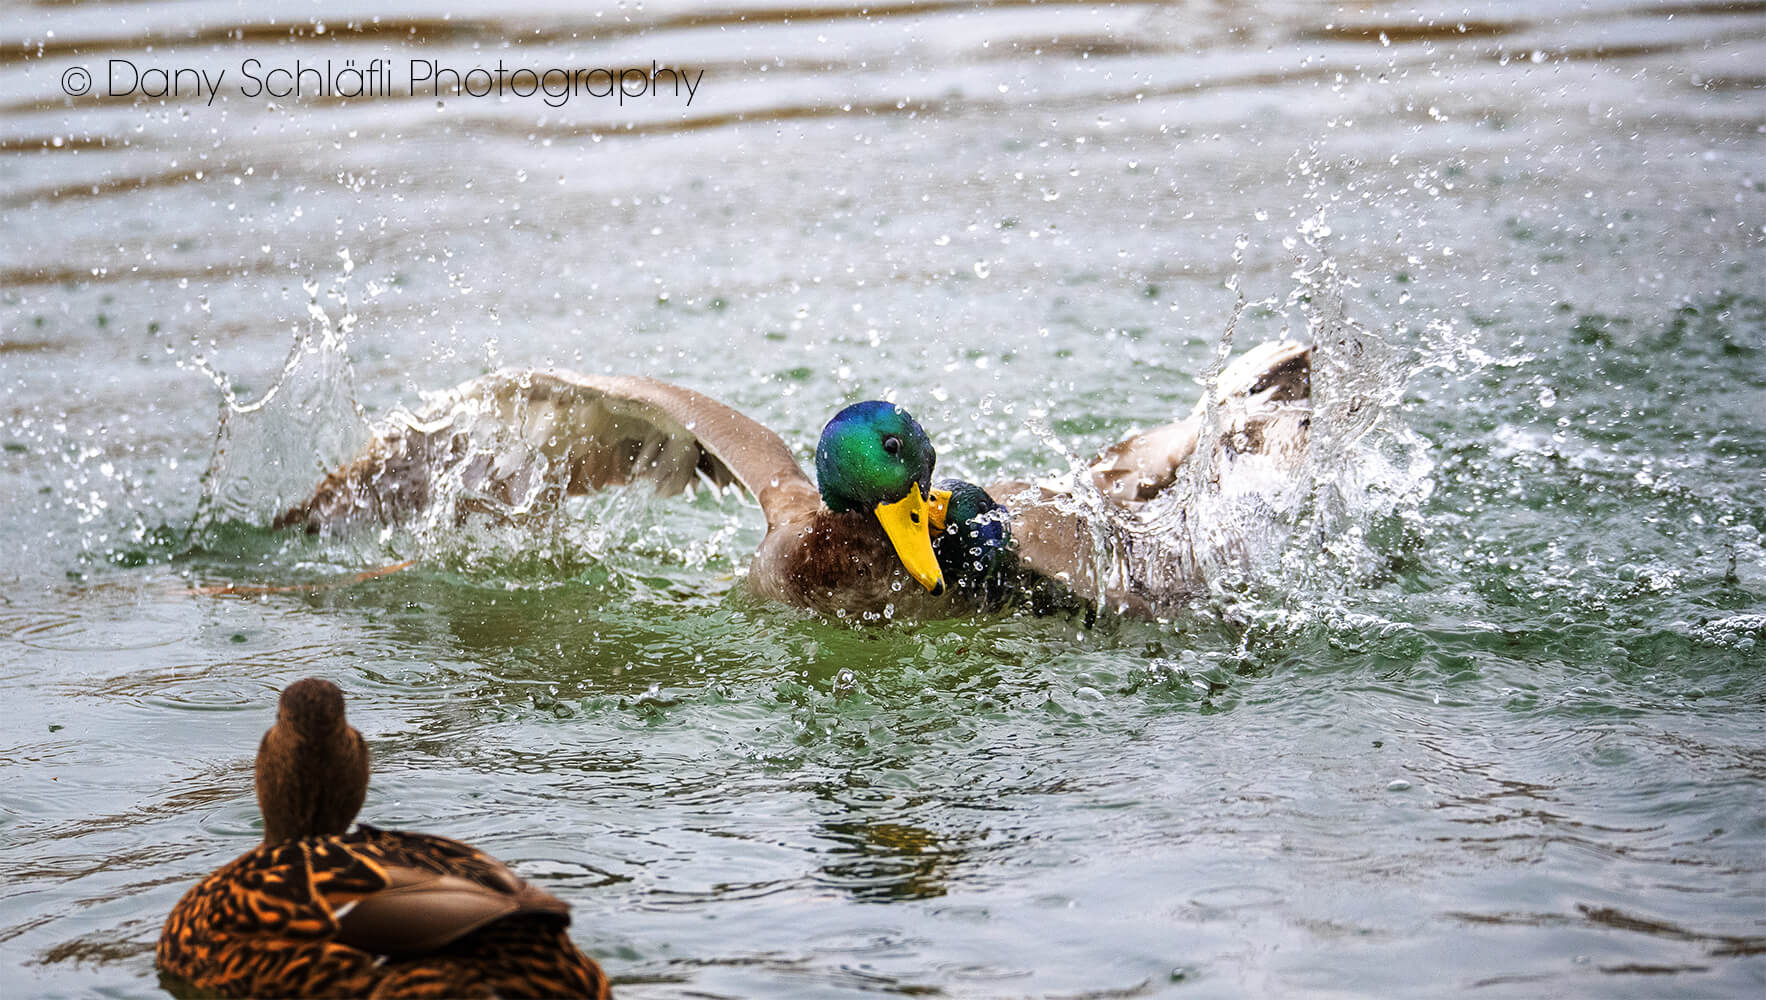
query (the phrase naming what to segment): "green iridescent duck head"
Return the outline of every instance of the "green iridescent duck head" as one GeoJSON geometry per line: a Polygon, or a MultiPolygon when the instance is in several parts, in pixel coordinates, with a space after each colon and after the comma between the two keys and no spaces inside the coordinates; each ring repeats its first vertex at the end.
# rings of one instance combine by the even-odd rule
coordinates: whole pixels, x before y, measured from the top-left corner
{"type": "Polygon", "coordinates": [[[942,521],[947,496],[932,492],[932,473],[936,458],[935,449],[921,425],[903,409],[889,402],[867,401],[848,406],[833,417],[824,429],[816,450],[816,467],[820,493],[826,506],[835,512],[866,511],[877,516],[907,572],[936,596],[944,591],[943,575],[931,544],[932,521],[942,521]]]}

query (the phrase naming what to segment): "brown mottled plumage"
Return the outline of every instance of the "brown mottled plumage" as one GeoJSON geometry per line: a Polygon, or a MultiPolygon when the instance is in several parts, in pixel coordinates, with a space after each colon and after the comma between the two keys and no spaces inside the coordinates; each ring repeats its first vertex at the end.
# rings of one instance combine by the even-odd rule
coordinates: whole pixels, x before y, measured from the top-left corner
{"type": "Polygon", "coordinates": [[[266,832],[264,843],[210,875],[186,893],[166,920],[156,954],[161,971],[203,993],[225,996],[341,997],[608,997],[608,982],[597,964],[582,954],[568,938],[569,905],[518,878],[505,865],[467,845],[442,837],[378,829],[364,824],[348,829],[365,796],[369,757],[361,736],[346,722],[342,693],[331,683],[311,678],[291,684],[282,694],[276,723],[260,743],[256,784],[266,832]]]}
{"type": "MultiPolygon", "coordinates": [[[[435,502],[433,483],[446,476],[453,485],[457,513],[484,507],[512,517],[543,510],[567,496],[642,481],[664,495],[682,492],[702,477],[717,486],[739,485],[760,501],[768,530],[746,576],[749,589],[760,596],[837,615],[931,617],[964,611],[964,593],[928,593],[908,572],[874,516],[831,511],[778,435],[726,405],[699,393],[648,378],[518,370],[494,373],[463,384],[416,415],[391,422],[359,457],[327,476],[310,496],[277,518],[277,526],[302,525],[311,533],[364,520],[385,523],[421,514],[435,502]]],[[[1285,342],[1264,344],[1239,357],[1219,378],[1215,400],[1225,427],[1212,467],[1217,475],[1251,453],[1295,468],[1309,438],[1311,346],[1285,342]]],[[[1007,480],[986,491],[1007,508],[1016,564],[1031,577],[1062,582],[1087,599],[1125,611],[1146,613],[1173,595],[1140,595],[1097,576],[1101,554],[1093,527],[1069,502],[1072,492],[1007,480]]],[[[1151,429],[1104,450],[1089,469],[1104,502],[1131,512],[1171,486],[1198,446],[1203,418],[1200,407],[1191,417],[1151,429]]],[[[1201,559],[1181,551],[1166,577],[1199,585],[1201,559]]]]}
{"type": "Polygon", "coordinates": [[[869,514],[856,512],[835,513],[819,503],[796,512],[776,528],[770,528],[748,570],[748,586],[757,596],[811,608],[832,616],[896,616],[926,618],[952,614],[953,597],[928,593],[903,567],[880,523],[869,514]]]}

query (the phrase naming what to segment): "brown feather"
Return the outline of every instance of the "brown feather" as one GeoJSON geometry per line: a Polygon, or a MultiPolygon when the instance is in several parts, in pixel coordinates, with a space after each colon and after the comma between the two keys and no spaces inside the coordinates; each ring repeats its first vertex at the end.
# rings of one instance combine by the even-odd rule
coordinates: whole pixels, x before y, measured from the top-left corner
{"type": "MultiPolygon", "coordinates": [[[[554,919],[561,927],[569,923],[569,906],[551,895],[522,881],[499,862],[473,851],[491,870],[466,874],[395,862],[386,843],[391,831],[381,831],[383,887],[362,897],[339,918],[338,942],[373,953],[406,958],[433,952],[497,920],[519,914],[554,919]]],[[[432,850],[442,838],[429,838],[420,846],[432,850]]],[[[412,853],[410,845],[402,845],[406,854],[412,853]]]]}
{"type": "Polygon", "coordinates": [[[701,477],[719,488],[736,484],[757,498],[773,524],[775,507],[817,493],[779,436],[735,410],[701,394],[649,378],[523,371],[494,373],[463,384],[417,414],[388,424],[358,457],[324,478],[312,495],[276,518],[276,526],[301,525],[311,532],[364,520],[392,523],[422,511],[432,503],[436,479],[456,474],[465,493],[506,508],[633,483],[650,484],[660,496],[681,493],[701,477]]]}
{"type": "Polygon", "coordinates": [[[756,595],[814,609],[833,616],[912,616],[936,613],[949,607],[948,602],[932,596],[907,573],[879,521],[871,514],[855,512],[836,513],[819,504],[799,512],[767,533],[749,569],[749,586],[756,595]]]}
{"type": "Polygon", "coordinates": [[[274,842],[305,836],[342,833],[350,826],[365,799],[370,763],[365,741],[346,721],[342,693],[331,683],[312,678],[290,684],[279,700],[277,723],[262,738],[255,768],[259,807],[265,821],[265,841],[274,842]]]}

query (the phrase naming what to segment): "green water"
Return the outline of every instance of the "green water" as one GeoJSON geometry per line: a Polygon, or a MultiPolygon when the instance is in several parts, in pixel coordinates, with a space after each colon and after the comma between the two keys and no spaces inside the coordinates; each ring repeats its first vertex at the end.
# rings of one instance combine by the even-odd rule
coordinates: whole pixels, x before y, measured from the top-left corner
{"type": "Polygon", "coordinates": [[[159,995],[151,948],[183,889],[259,836],[250,762],[281,685],[314,673],[339,682],[376,761],[364,819],[473,841],[575,906],[572,934],[630,996],[1756,996],[1766,985],[1766,121],[1766,16],[1758,5],[1555,5],[1461,13],[1372,4],[752,8],[461,9],[449,20],[324,5],[320,18],[227,35],[239,11],[161,2],[27,7],[0,30],[0,538],[0,974],[7,996],[159,995]],[[1076,453],[1187,410],[1236,307],[1235,344],[1307,333],[1306,314],[1360,324],[1380,357],[1344,357],[1326,392],[1384,414],[1367,436],[1335,444],[1304,509],[1271,520],[1256,570],[1166,621],[1016,617],[852,628],[752,600],[739,584],[762,519],[739,499],[595,498],[535,531],[467,529],[329,543],[265,530],[269,513],[360,435],[358,422],[505,363],[656,375],[715,395],[777,429],[805,460],[826,415],[852,399],[889,395],[911,408],[935,437],[942,469],[971,478],[1057,471],[1076,453]],[[116,58],[211,66],[410,55],[537,66],[673,62],[707,68],[693,105],[483,99],[280,102],[63,98],[63,70],[116,58]],[[219,379],[247,402],[274,385],[292,343],[329,323],[346,349],[309,355],[261,412],[232,416],[216,462],[219,379]],[[351,574],[415,556],[414,569],[350,585],[351,574]],[[1324,266],[1345,279],[1341,310],[1319,300],[1324,266]]]}

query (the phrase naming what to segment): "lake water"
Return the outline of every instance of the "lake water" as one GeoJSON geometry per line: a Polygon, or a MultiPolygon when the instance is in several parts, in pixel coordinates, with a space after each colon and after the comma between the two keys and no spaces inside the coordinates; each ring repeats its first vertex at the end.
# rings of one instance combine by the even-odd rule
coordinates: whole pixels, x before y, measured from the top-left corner
{"type": "Polygon", "coordinates": [[[313,673],[339,682],[376,758],[364,819],[473,841],[575,906],[574,936],[630,997],[1758,996],[1766,987],[1766,37],[1766,4],[1602,1],[1490,6],[1269,3],[544,4],[301,5],[291,20],[226,2],[20,3],[0,27],[0,879],[0,976],[7,996],[161,996],[151,954],[162,919],[184,888],[259,837],[250,762],[281,685],[313,673]],[[649,374],[714,394],[777,429],[805,460],[828,413],[857,398],[894,397],[929,427],[945,469],[974,478],[1063,470],[1068,458],[1188,409],[1229,325],[1238,348],[1286,334],[1320,338],[1330,400],[1372,422],[1334,440],[1299,509],[1265,519],[1263,557],[1166,621],[988,618],[856,628],[753,601],[738,585],[762,519],[739,498],[596,497],[533,529],[472,527],[329,542],[268,530],[270,513],[361,440],[362,422],[503,364],[649,374]],[[412,72],[494,70],[701,70],[690,103],[662,75],[623,102],[591,75],[568,93],[438,94],[412,72]],[[342,100],[335,67],[379,61],[374,96],[342,100]],[[413,557],[413,569],[351,584],[353,575],[413,557]]]}

